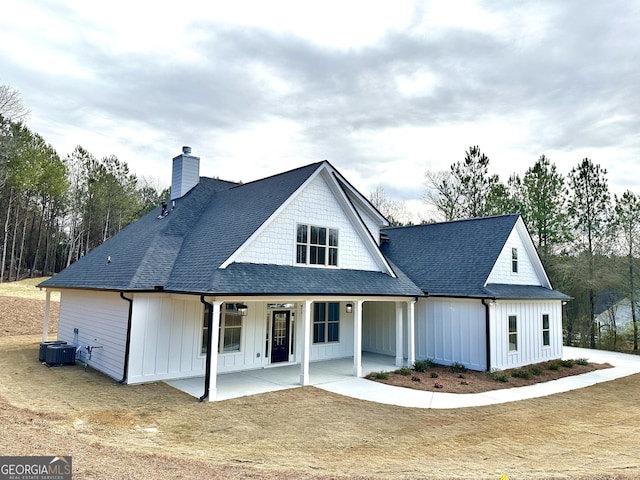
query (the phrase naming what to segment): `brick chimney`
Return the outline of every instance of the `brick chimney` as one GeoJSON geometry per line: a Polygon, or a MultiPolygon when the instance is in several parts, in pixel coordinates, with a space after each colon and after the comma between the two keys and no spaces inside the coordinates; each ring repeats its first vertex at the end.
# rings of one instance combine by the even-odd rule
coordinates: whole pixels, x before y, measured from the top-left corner
{"type": "Polygon", "coordinates": [[[171,196],[171,200],[179,199],[183,196],[199,183],[199,168],[200,158],[191,155],[191,147],[183,146],[181,154],[173,158],[171,196]]]}

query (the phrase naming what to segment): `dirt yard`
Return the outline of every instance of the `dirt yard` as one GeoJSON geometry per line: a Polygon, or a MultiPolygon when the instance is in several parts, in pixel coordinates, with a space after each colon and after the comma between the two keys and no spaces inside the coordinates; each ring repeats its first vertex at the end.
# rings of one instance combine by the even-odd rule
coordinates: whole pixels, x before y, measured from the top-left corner
{"type": "MultiPolygon", "coordinates": [[[[38,363],[39,324],[32,335],[5,335],[0,338],[0,451],[2,455],[72,455],[75,479],[167,479],[172,478],[337,479],[417,479],[482,478],[498,480],[503,472],[512,480],[560,478],[601,479],[640,479],[640,407],[640,375],[633,376],[583,389],[543,398],[478,408],[450,410],[427,410],[400,408],[347,398],[309,387],[213,403],[199,403],[192,398],[162,383],[132,386],[119,385],[110,378],[79,366],[48,368],[38,363]]],[[[7,314],[6,297],[0,297],[0,332],[13,332],[13,325],[28,325],[27,315],[41,319],[43,305],[36,301],[7,314]]]]}

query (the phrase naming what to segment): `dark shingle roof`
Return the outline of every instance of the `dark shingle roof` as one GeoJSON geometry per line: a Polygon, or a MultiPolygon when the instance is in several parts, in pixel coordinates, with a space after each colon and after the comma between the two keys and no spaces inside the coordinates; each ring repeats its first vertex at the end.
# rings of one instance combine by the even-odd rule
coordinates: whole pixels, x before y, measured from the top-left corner
{"type": "Polygon", "coordinates": [[[518,298],[522,299],[566,297],[558,292],[542,287],[499,285],[484,286],[495,263],[520,215],[506,215],[416,226],[384,229],[389,241],[382,245],[382,252],[401,269],[415,283],[424,291],[433,296],[518,298]]]}
{"type": "Polygon", "coordinates": [[[152,290],[160,286],[166,291],[190,293],[214,293],[259,294],[276,293],[321,294],[420,295],[421,291],[408,279],[402,275],[397,279],[383,273],[333,269],[326,269],[246,264],[232,264],[226,269],[218,268],[325,162],[319,162],[278,175],[242,185],[201,177],[199,184],[176,202],[176,206],[167,217],[159,219],[160,207],[131,225],[75,263],[40,285],[48,287],[101,289],[130,291],[139,290],[152,290]]]}

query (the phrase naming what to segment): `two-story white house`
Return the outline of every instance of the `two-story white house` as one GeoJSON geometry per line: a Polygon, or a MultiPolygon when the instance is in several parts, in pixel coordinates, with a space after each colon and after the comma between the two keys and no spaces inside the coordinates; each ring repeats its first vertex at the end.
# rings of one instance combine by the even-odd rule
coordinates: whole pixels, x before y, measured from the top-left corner
{"type": "MultiPolygon", "coordinates": [[[[340,358],[353,358],[353,375],[362,376],[362,352],[389,355],[394,365],[412,365],[417,357],[443,363],[461,362],[473,369],[507,368],[562,357],[561,302],[569,298],[552,289],[521,217],[514,215],[387,230],[388,222],[327,160],[242,185],[199,176],[199,159],[186,147],[173,161],[171,201],[142,218],[40,286],[61,292],[58,338],[74,345],[96,345],[85,362],[125,384],[203,376],[203,398],[215,400],[218,374],[290,364],[300,365],[300,385],[309,384],[309,362],[340,358]]],[[[48,321],[46,317],[43,338],[47,339],[48,321]]]]}

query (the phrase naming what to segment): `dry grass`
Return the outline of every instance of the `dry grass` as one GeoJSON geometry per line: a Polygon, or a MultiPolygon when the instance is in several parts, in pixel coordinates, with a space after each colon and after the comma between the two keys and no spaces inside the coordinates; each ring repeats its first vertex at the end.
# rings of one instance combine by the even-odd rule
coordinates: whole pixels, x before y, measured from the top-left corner
{"type": "MultiPolygon", "coordinates": [[[[38,278],[27,279],[16,282],[4,282],[0,284],[0,297],[16,297],[28,299],[40,300],[44,301],[46,297],[45,289],[39,288],[36,286],[50,277],[42,277],[38,278]]],[[[51,296],[51,300],[55,302],[60,302],[60,292],[52,292],[51,296]]]]}
{"type": "Polygon", "coordinates": [[[96,372],[78,367],[47,368],[37,361],[39,337],[33,336],[0,337],[0,451],[4,455],[73,455],[74,478],[110,479],[135,478],[264,478],[268,479],[363,478],[475,478],[498,479],[504,471],[511,479],[534,478],[632,479],[640,477],[640,460],[636,447],[640,439],[640,410],[636,407],[640,392],[640,379],[638,375],[559,395],[487,407],[453,410],[428,410],[401,408],[351,399],[308,387],[214,403],[198,403],[192,398],[162,383],[125,387],[96,372]]]}

